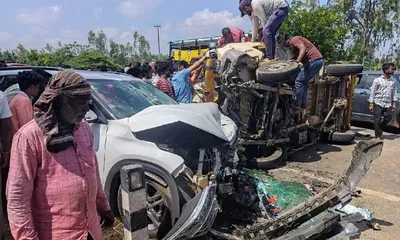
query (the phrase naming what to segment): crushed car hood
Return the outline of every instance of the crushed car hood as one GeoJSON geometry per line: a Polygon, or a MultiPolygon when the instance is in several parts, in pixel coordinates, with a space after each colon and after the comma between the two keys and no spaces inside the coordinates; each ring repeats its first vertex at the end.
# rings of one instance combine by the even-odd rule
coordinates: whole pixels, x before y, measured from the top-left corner
{"type": "Polygon", "coordinates": [[[129,127],[138,139],[159,144],[166,144],[170,146],[178,145],[181,147],[185,146],[208,147],[215,147],[231,141],[236,134],[236,126],[233,121],[220,113],[217,104],[213,103],[202,103],[200,104],[161,105],[149,107],[129,118],[129,127]]]}

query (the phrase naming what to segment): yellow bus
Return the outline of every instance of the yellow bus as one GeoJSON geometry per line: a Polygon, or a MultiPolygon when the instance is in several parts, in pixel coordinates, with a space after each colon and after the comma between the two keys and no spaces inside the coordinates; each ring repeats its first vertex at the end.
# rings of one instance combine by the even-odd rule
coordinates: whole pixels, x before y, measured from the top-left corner
{"type": "MultiPolygon", "coordinates": [[[[210,43],[217,43],[221,36],[215,36],[211,37],[195,38],[191,39],[179,40],[169,42],[170,50],[170,57],[174,57],[175,60],[183,60],[189,63],[192,59],[200,56],[207,52],[209,47],[210,43]]],[[[245,33],[246,42],[251,37],[251,33],[245,33]]]]}

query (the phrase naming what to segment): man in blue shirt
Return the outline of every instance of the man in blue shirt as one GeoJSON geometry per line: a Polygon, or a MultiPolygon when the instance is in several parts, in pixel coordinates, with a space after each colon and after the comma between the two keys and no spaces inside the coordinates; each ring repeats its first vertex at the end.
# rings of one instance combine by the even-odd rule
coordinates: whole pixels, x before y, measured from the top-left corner
{"type": "Polygon", "coordinates": [[[189,79],[191,73],[196,71],[201,65],[205,60],[206,58],[204,55],[203,57],[187,68],[185,68],[187,64],[183,61],[178,62],[176,71],[173,76],[171,82],[173,86],[175,95],[175,100],[180,103],[191,103],[192,101],[192,84],[193,84],[189,79]]]}

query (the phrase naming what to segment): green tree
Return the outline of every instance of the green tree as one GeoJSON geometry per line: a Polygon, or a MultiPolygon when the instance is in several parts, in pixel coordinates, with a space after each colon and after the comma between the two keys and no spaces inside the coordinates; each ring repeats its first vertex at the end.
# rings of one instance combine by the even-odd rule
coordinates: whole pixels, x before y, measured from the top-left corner
{"type": "MultiPolygon", "coordinates": [[[[65,44],[59,41],[56,47],[46,44],[43,49],[26,49],[23,45],[19,44],[15,50],[0,51],[0,60],[5,60],[8,62],[18,62],[33,65],[55,66],[60,67],[64,65],[68,65],[75,68],[86,69],[98,69],[99,66],[106,66],[110,69],[115,70],[125,65],[130,62],[137,61],[148,61],[151,59],[157,59],[158,55],[151,54],[149,41],[137,32],[133,33],[133,44],[128,42],[124,44],[115,42],[111,39],[107,42],[107,35],[102,31],[98,32],[88,31],[88,45],[83,45],[76,42],[65,44]]],[[[166,59],[166,55],[161,58],[166,59]]]]}
{"type": "Polygon", "coordinates": [[[130,44],[130,43],[125,44],[120,44],[115,42],[111,39],[109,42],[109,50],[110,48],[109,54],[112,59],[118,64],[122,66],[126,65],[129,61],[130,58],[132,54],[132,48],[130,44]]]}
{"type": "Polygon", "coordinates": [[[107,37],[105,33],[101,30],[102,31],[97,32],[97,34],[90,30],[88,34],[88,39],[89,47],[104,54],[106,54],[108,50],[107,37]]]}
{"type": "Polygon", "coordinates": [[[15,50],[10,50],[12,51],[8,50],[4,51],[4,53],[0,48],[0,60],[3,60],[7,62],[16,62],[17,60],[17,56],[15,50]]]}
{"type": "Polygon", "coordinates": [[[133,43],[134,59],[140,60],[147,59],[149,58],[151,54],[150,49],[150,44],[146,38],[144,37],[146,36],[140,35],[136,30],[133,35],[133,43]]]}
{"type": "Polygon", "coordinates": [[[98,70],[100,66],[106,66],[108,69],[113,70],[117,70],[119,67],[114,61],[112,58],[107,55],[95,50],[88,50],[84,52],[74,57],[73,57],[65,63],[73,68],[80,69],[85,69],[98,70]]]}
{"type": "Polygon", "coordinates": [[[329,61],[346,60],[346,47],[345,45],[349,30],[349,28],[344,21],[343,16],[338,10],[338,8],[330,6],[316,6],[316,2],[311,2],[311,7],[305,3],[298,0],[294,0],[291,5],[291,10],[287,19],[282,26],[280,31],[288,34],[291,36],[302,36],[308,39],[316,45],[321,52],[325,59],[329,61]]]}
{"type": "Polygon", "coordinates": [[[347,16],[347,22],[350,28],[352,39],[350,51],[354,57],[359,63],[363,62],[364,58],[373,59],[376,51],[381,46],[387,43],[394,37],[395,32],[399,30],[400,24],[400,15],[399,0],[336,0],[331,3],[347,16]]]}

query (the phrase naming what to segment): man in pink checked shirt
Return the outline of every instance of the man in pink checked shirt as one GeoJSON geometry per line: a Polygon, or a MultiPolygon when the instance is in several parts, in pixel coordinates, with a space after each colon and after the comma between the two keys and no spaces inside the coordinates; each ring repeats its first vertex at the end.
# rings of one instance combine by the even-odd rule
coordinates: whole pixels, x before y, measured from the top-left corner
{"type": "Polygon", "coordinates": [[[9,223],[14,240],[51,240],[55,239],[70,240],[102,240],[102,233],[99,214],[107,226],[112,226],[114,217],[101,185],[97,161],[93,145],[93,134],[88,124],[82,121],[89,108],[91,97],[91,87],[83,77],[73,71],[64,71],[56,74],[52,77],[44,92],[35,104],[34,109],[34,119],[26,124],[15,134],[12,146],[10,161],[10,170],[7,185],[8,211],[9,223]]]}

